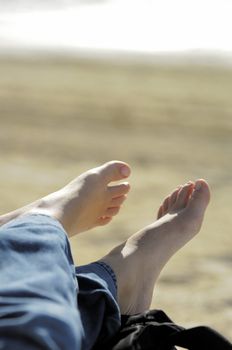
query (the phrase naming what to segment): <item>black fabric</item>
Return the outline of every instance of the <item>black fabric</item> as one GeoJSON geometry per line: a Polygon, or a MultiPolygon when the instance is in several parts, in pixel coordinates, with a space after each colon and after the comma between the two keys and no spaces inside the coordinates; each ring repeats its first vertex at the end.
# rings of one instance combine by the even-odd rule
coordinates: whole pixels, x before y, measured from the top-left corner
{"type": "MultiPolygon", "coordinates": [[[[120,331],[116,335],[107,345],[104,345],[104,350],[176,350],[175,346],[180,346],[186,349],[193,350],[232,350],[232,344],[220,334],[209,327],[201,326],[188,329],[175,324],[162,310],[152,310],[145,313],[131,316],[122,316],[122,323],[120,331]]],[[[93,350],[102,350],[102,347],[96,346],[93,350]]]]}

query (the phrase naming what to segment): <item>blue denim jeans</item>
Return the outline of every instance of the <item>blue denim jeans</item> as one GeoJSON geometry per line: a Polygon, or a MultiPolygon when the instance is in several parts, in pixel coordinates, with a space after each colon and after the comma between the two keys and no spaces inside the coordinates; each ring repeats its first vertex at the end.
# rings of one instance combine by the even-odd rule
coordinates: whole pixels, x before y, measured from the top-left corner
{"type": "Polygon", "coordinates": [[[56,350],[90,350],[96,342],[101,343],[104,350],[104,343],[120,328],[120,313],[116,298],[117,292],[116,279],[113,271],[107,264],[97,262],[75,268],[67,235],[60,223],[49,216],[32,214],[16,219],[0,227],[0,350],[39,350],[43,349],[56,350]]]}

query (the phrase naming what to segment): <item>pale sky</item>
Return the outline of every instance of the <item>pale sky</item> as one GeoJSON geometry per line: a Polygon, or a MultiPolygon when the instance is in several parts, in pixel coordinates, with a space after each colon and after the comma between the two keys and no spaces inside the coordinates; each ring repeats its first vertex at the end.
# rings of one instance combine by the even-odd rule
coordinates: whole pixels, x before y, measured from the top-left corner
{"type": "Polygon", "coordinates": [[[153,53],[157,52],[180,51],[199,49],[206,50],[217,50],[227,52],[232,52],[232,0],[113,0],[98,3],[86,3],[82,2],[82,6],[72,7],[51,11],[39,11],[27,12],[22,9],[20,13],[0,13],[0,47],[43,48],[54,49],[58,48],[67,49],[104,49],[130,51],[149,52],[153,53]]]}

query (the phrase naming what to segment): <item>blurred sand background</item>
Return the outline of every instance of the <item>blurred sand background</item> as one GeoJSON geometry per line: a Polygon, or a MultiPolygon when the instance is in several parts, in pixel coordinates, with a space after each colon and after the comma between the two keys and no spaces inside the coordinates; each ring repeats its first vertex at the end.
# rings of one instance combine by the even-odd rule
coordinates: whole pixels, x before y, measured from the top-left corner
{"type": "Polygon", "coordinates": [[[212,200],[201,233],[171,260],[164,270],[155,290],[152,307],[164,309],[177,323],[187,326],[206,324],[216,328],[232,340],[232,236],[231,231],[232,155],[232,69],[226,66],[150,64],[93,60],[40,58],[2,58],[0,60],[0,132],[1,192],[0,211],[3,213],[23,205],[59,188],[81,172],[111,159],[119,159],[128,162],[133,170],[131,178],[131,193],[121,212],[109,226],[82,234],[72,239],[72,247],[76,263],[83,264],[99,258],[110,249],[156,217],[156,211],[163,198],[178,184],[201,177],[207,179],[212,188],[212,200]]]}

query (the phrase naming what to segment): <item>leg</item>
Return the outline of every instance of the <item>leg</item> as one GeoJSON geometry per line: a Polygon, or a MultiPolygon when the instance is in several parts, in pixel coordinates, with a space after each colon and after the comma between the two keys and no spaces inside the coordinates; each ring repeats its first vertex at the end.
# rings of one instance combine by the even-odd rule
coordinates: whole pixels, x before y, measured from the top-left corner
{"type": "Polygon", "coordinates": [[[121,317],[119,307],[116,299],[117,297],[117,291],[116,276],[110,267],[103,263],[96,262],[94,263],[83,266],[76,267],[76,275],[79,287],[78,300],[78,307],[81,317],[83,327],[86,335],[83,340],[83,349],[91,349],[95,346],[100,349],[104,349],[106,344],[119,329],[121,322],[121,317]]]}
{"type": "Polygon", "coordinates": [[[66,234],[58,221],[43,215],[28,215],[12,221],[0,228],[0,254],[1,258],[0,265],[1,276],[0,293],[0,330],[1,348],[5,350],[10,349],[24,350],[39,349],[81,349],[82,338],[84,333],[79,313],[77,309],[76,294],[78,290],[73,263],[66,234]]]}
{"type": "Polygon", "coordinates": [[[0,216],[0,226],[18,217],[29,213],[44,214],[55,218],[62,224],[69,236],[88,230],[96,226],[108,224],[119,211],[121,205],[126,198],[126,195],[129,190],[129,184],[125,183],[109,186],[112,181],[122,180],[130,175],[130,167],[125,163],[117,161],[111,161],[99,167],[90,170],[84,173],[75,179],[63,188],[24,207],[4,215],[0,216]]]}
{"type": "Polygon", "coordinates": [[[199,180],[194,183],[191,182],[183,186],[178,187],[171,195],[167,197],[161,206],[158,213],[158,220],[132,236],[125,242],[111,251],[110,253],[101,260],[111,266],[116,275],[118,284],[118,296],[121,312],[125,314],[133,314],[143,312],[148,309],[151,303],[154,286],[159,275],[162,269],[170,258],[175,253],[199,232],[203,220],[204,214],[210,198],[209,188],[207,184],[204,180],[199,180]]]}
{"type": "Polygon", "coordinates": [[[89,349],[89,344],[86,339],[97,339],[100,329],[88,327],[88,314],[82,304],[81,299],[85,300],[88,295],[99,294],[101,302],[97,303],[98,310],[93,309],[89,311],[96,316],[96,324],[101,324],[108,313],[109,324],[110,329],[103,334],[107,339],[119,326],[119,310],[115,298],[115,285],[111,275],[104,264],[93,264],[89,267],[83,267],[78,270],[76,279],[69,243],[64,228],[68,230],[69,235],[83,231],[95,226],[108,223],[118,211],[129,189],[128,183],[110,186],[110,182],[119,180],[129,175],[130,169],[125,163],[114,161],[92,170],[86,172],[62,189],[25,207],[1,216],[0,241],[0,269],[1,273],[0,296],[0,336],[2,349],[32,350],[37,349],[89,349]],[[78,296],[81,306],[78,310],[77,298],[78,288],[77,279],[81,282],[81,288],[78,296]]]}
{"type": "Polygon", "coordinates": [[[0,230],[1,279],[0,290],[0,349],[35,350],[46,349],[50,350],[91,349],[97,340],[103,345],[120,328],[120,313],[116,298],[117,291],[116,278],[111,268],[103,263],[94,263],[74,269],[69,243],[65,232],[59,222],[50,217],[43,215],[32,214],[18,218],[3,226],[0,230]]]}

